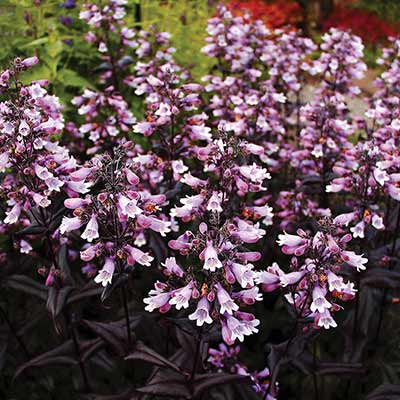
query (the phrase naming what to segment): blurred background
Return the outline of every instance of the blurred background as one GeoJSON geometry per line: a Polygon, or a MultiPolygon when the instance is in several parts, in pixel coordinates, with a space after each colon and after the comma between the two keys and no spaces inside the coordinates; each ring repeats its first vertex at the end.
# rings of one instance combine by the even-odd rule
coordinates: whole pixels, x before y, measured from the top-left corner
{"type": "MultiPolygon", "coordinates": [[[[65,105],[77,88],[90,85],[84,78],[90,76],[98,56],[97,51],[83,40],[88,27],[79,19],[79,11],[82,0],[0,0],[0,67],[4,67],[13,57],[38,55],[41,62],[26,79],[49,79],[65,105]]],[[[376,68],[375,61],[388,36],[395,36],[400,33],[400,0],[227,0],[223,1],[237,16],[249,12],[256,19],[262,19],[269,28],[299,28],[315,40],[332,26],[351,30],[362,38],[366,47],[366,60],[373,74],[376,68]]],[[[218,1],[214,0],[128,0],[128,7],[131,26],[146,29],[151,25],[156,25],[158,29],[171,32],[173,38],[172,45],[176,48],[175,59],[180,65],[191,68],[194,80],[198,80],[212,69],[212,59],[203,55],[199,50],[203,47],[206,34],[207,20],[214,15],[218,1]]],[[[107,0],[93,0],[88,2],[100,5],[105,4],[107,0]]],[[[365,85],[373,79],[367,77],[365,85]]]]}

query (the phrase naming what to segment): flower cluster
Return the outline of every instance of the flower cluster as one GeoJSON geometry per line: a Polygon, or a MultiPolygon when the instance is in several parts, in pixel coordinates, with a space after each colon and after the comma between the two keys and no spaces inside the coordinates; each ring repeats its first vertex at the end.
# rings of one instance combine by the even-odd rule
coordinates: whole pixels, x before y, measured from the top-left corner
{"type": "Polygon", "coordinates": [[[167,199],[162,195],[151,195],[148,191],[140,189],[140,180],[135,172],[138,168],[137,164],[129,160],[128,154],[132,144],[126,141],[123,145],[114,149],[114,153],[95,157],[88,165],[80,167],[70,177],[87,188],[95,187],[84,198],[78,197],[70,197],[64,201],[65,207],[74,211],[72,217],[64,217],[59,229],[61,234],[72,232],[84,227],[80,237],[87,242],[80,254],[81,260],[88,263],[82,269],[87,273],[91,273],[95,267],[90,262],[96,258],[101,258],[105,264],[94,280],[104,286],[112,282],[115,269],[120,273],[137,263],[144,266],[149,266],[153,258],[147,253],[137,248],[142,246],[147,242],[144,230],[149,229],[163,236],[170,231],[170,222],[157,218],[157,212],[167,199]]]}
{"type": "Polygon", "coordinates": [[[83,5],[84,10],[80,12],[80,18],[86,21],[91,29],[86,35],[86,41],[95,45],[102,56],[105,63],[106,71],[102,73],[101,80],[112,85],[114,90],[120,90],[120,76],[124,74],[127,66],[133,61],[126,50],[138,47],[135,30],[127,27],[124,18],[127,13],[125,7],[128,1],[124,0],[111,0],[102,5],[86,3],[83,5]]]}
{"type": "Polygon", "coordinates": [[[228,347],[222,343],[216,348],[210,348],[208,351],[209,356],[207,360],[211,370],[218,372],[228,372],[232,374],[237,374],[247,376],[249,376],[253,384],[253,389],[256,393],[261,395],[264,400],[273,400],[276,398],[268,393],[269,385],[268,379],[270,374],[269,369],[265,368],[260,371],[255,371],[249,372],[248,367],[239,361],[240,346],[228,347]]]}
{"type": "MultiPolygon", "coordinates": [[[[202,50],[212,68],[199,80],[175,62],[172,35],[150,26],[147,31],[128,26],[132,12],[128,0],[110,0],[83,5],[80,16],[89,28],[85,39],[94,44],[91,71],[96,71],[87,87],[73,93],[72,107],[64,110],[58,98],[46,89],[48,81],[28,82],[20,75],[38,63],[37,57],[14,60],[8,69],[0,73],[0,195],[2,200],[0,260],[5,264],[3,286],[32,293],[45,300],[57,331],[74,345],[76,354],[65,362],[79,365],[85,385],[89,382],[84,363],[101,344],[105,355],[110,349],[136,362],[142,360],[158,366],[144,387],[136,381],[124,393],[144,393],[163,397],[182,389],[182,398],[200,398],[206,384],[232,379],[247,380],[260,398],[274,400],[281,365],[291,362],[318,380],[326,371],[356,369],[359,363],[325,362],[324,329],[336,328],[343,321],[345,341],[361,354],[371,340],[358,336],[358,323],[363,320],[363,336],[374,318],[362,318],[372,310],[380,310],[378,337],[389,290],[398,286],[398,246],[400,186],[400,41],[393,39],[378,61],[383,71],[375,82],[377,90],[356,110],[351,102],[362,97],[357,82],[366,70],[361,39],[349,32],[333,28],[324,34],[319,45],[296,30],[274,29],[250,15],[238,13],[236,8],[220,4],[208,22],[206,43],[202,50]],[[112,308],[116,291],[120,291],[122,307],[111,328],[104,322],[108,314],[101,308],[71,306],[98,296],[112,308]],[[234,345],[253,335],[243,348],[254,351],[267,343],[270,352],[254,360],[262,370],[256,373],[237,359],[240,348],[234,345]],[[33,270],[40,273],[47,287],[32,282],[33,270]],[[147,329],[160,329],[156,336],[140,338],[147,329]],[[153,338],[166,340],[167,346],[153,345],[153,338]],[[97,336],[81,343],[88,330],[97,336]],[[286,338],[287,327],[292,325],[295,320],[292,336],[286,338]],[[158,380],[165,367],[171,375],[158,380]],[[24,265],[34,266],[24,277],[24,265]],[[356,300],[343,311],[343,302],[356,300]],[[373,286],[373,296],[363,294],[373,286]],[[275,334],[287,340],[275,342],[275,334]],[[362,307],[365,298],[372,306],[362,307]]],[[[75,1],[64,1],[64,8],[75,6],[75,1]]]]}
{"type": "Polygon", "coordinates": [[[78,109],[78,114],[85,116],[85,123],[79,127],[79,132],[83,138],[87,134],[89,139],[97,145],[93,148],[89,149],[92,153],[102,147],[105,148],[119,142],[117,137],[121,131],[127,133],[136,120],[132,113],[128,108],[128,105],[121,96],[108,90],[103,93],[93,91],[86,89],[82,95],[74,98],[72,102],[78,109]]]}
{"type": "Polygon", "coordinates": [[[284,296],[293,307],[298,318],[311,318],[315,326],[327,329],[338,326],[331,314],[343,308],[336,302],[341,300],[346,301],[354,298],[356,291],[354,283],[349,281],[345,282],[342,276],[338,275],[342,268],[343,263],[359,271],[366,269],[365,265],[368,260],[352,251],[346,250],[346,245],[351,239],[351,235],[344,233],[342,229],[328,219],[320,220],[320,229],[315,234],[311,235],[299,228],[296,235],[284,233],[278,237],[278,243],[282,248],[283,254],[294,255],[290,261],[290,272],[286,273],[275,263],[260,274],[258,280],[263,290],[268,292],[274,290],[278,287],[286,288],[288,293],[284,296]]]}
{"type": "Polygon", "coordinates": [[[61,112],[62,108],[57,97],[48,94],[45,88],[46,82],[35,82],[25,86],[21,81],[21,73],[35,65],[39,60],[35,57],[25,59],[15,59],[10,68],[2,72],[0,76],[0,91],[8,98],[0,104],[0,143],[1,147],[0,162],[0,170],[7,173],[2,177],[1,188],[1,195],[7,204],[6,216],[4,220],[5,224],[14,224],[22,220],[22,213],[38,207],[44,209],[50,205],[54,197],[63,190],[69,192],[80,192],[78,188],[69,180],[69,174],[75,170],[76,162],[65,147],[59,145],[55,140],[64,127],[64,121],[61,112]]]}
{"type": "Polygon", "coordinates": [[[198,156],[204,163],[204,170],[213,173],[203,179],[199,178],[187,172],[180,181],[198,193],[179,200],[182,205],[171,208],[171,216],[185,221],[198,220],[197,231],[188,230],[176,239],[168,242],[170,248],[189,258],[189,266],[180,265],[174,256],[169,258],[164,263],[164,273],[168,278],[167,283],[157,282],[149,297],[145,301],[148,312],[158,308],[161,312],[167,312],[173,306],[178,310],[196,307],[188,318],[196,321],[197,326],[219,322],[222,327],[222,334],[225,342],[231,344],[237,339],[243,342],[244,336],[256,332],[259,322],[252,314],[240,310],[240,306],[250,305],[262,299],[255,282],[257,273],[252,263],[260,259],[260,253],[245,250],[244,245],[258,242],[266,233],[255,220],[262,218],[269,226],[272,216],[271,208],[267,205],[259,206],[248,206],[244,203],[236,212],[233,208],[233,199],[237,196],[242,197],[249,192],[257,193],[264,190],[263,182],[271,177],[266,170],[255,163],[250,164],[237,165],[238,158],[259,153],[259,147],[237,139],[227,131],[219,130],[219,137],[198,150],[198,156]],[[242,209],[242,215],[235,214],[242,209]]]}

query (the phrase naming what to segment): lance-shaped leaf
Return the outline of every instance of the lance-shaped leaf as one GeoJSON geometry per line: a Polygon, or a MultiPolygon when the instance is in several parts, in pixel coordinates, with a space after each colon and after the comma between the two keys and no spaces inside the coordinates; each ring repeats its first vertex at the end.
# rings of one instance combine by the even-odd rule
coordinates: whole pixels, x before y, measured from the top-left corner
{"type": "MultiPolygon", "coordinates": [[[[271,389],[271,394],[272,396],[276,395],[275,391],[275,384],[277,380],[281,366],[285,364],[293,361],[297,361],[301,355],[304,351],[308,341],[312,340],[312,337],[318,333],[311,331],[304,334],[300,334],[291,339],[279,344],[269,346],[269,353],[267,359],[268,366],[271,373],[270,381],[271,389]]],[[[302,366],[306,369],[307,369],[307,366],[302,366]]]]}
{"type": "Polygon", "coordinates": [[[230,384],[234,382],[241,382],[241,384],[246,384],[250,385],[252,382],[249,376],[241,375],[237,374],[217,373],[208,373],[206,374],[199,374],[194,377],[193,388],[193,398],[200,397],[203,393],[212,388],[217,386],[222,385],[230,384]]]}
{"type": "Polygon", "coordinates": [[[365,374],[366,370],[361,363],[343,363],[317,362],[316,369],[316,373],[319,375],[338,375],[359,374],[365,374]]]}
{"type": "Polygon", "coordinates": [[[84,299],[88,297],[91,297],[100,296],[103,290],[103,288],[97,284],[93,282],[89,282],[88,284],[83,287],[78,289],[74,289],[71,293],[67,301],[68,304],[74,303],[84,299]]]}
{"type": "Polygon", "coordinates": [[[23,372],[28,368],[34,367],[38,367],[52,365],[62,365],[67,366],[76,365],[78,362],[72,354],[74,354],[74,345],[72,340],[68,340],[59,346],[49,351],[38,356],[23,364],[15,371],[14,380],[23,372]]]}
{"type": "Polygon", "coordinates": [[[116,275],[111,284],[108,284],[103,290],[101,296],[101,301],[103,302],[118,288],[125,284],[128,280],[128,274],[124,273],[119,273],[121,274],[116,275]]]}
{"type": "Polygon", "coordinates": [[[374,268],[372,269],[368,269],[362,276],[361,284],[379,288],[394,288],[400,286],[400,272],[398,272],[391,270],[379,268],[374,268]]]}
{"type": "Polygon", "coordinates": [[[80,352],[82,361],[84,361],[91,358],[91,356],[101,349],[104,345],[104,341],[100,338],[96,339],[90,341],[80,342],[80,352]]]}
{"type": "MultiPolygon", "coordinates": [[[[112,347],[116,354],[123,356],[127,354],[129,350],[129,344],[127,338],[126,326],[125,325],[125,320],[114,322],[109,323],[105,323],[95,322],[87,320],[82,320],[82,323],[96,334],[112,347]]],[[[130,326],[131,330],[135,328],[140,321],[141,317],[130,318],[130,326]]]]}
{"type": "Polygon", "coordinates": [[[47,308],[54,318],[58,316],[63,309],[67,301],[69,295],[72,290],[72,286],[65,286],[60,288],[54,287],[50,287],[49,292],[48,290],[47,305],[46,303],[47,308]]]}
{"type": "Polygon", "coordinates": [[[104,395],[88,394],[87,396],[83,396],[82,399],[87,400],[141,400],[145,399],[146,395],[141,393],[137,393],[135,389],[128,389],[118,394],[110,395],[104,395]]]}
{"type": "Polygon", "coordinates": [[[48,289],[45,285],[41,284],[30,278],[26,276],[22,275],[11,275],[5,282],[5,286],[32,295],[46,301],[48,289]]]}
{"type": "Polygon", "coordinates": [[[63,201],[59,202],[53,206],[53,211],[50,216],[48,220],[48,224],[49,230],[50,232],[54,232],[60,225],[63,217],[66,213],[67,209],[64,206],[63,201]]]}
{"type": "Polygon", "coordinates": [[[127,356],[126,359],[138,360],[142,360],[147,362],[153,365],[161,367],[169,368],[181,373],[186,374],[179,367],[147,346],[140,342],[136,342],[134,346],[134,351],[127,356]]]}
{"type": "Polygon", "coordinates": [[[160,264],[168,255],[168,249],[165,243],[160,236],[160,235],[154,233],[154,232],[150,231],[149,234],[149,245],[153,252],[156,257],[156,259],[160,264]]]}
{"type": "Polygon", "coordinates": [[[185,377],[181,377],[177,377],[172,379],[164,378],[158,380],[154,379],[146,385],[137,389],[138,392],[143,393],[149,394],[157,396],[167,396],[171,398],[188,399],[193,399],[192,394],[187,384],[187,381],[185,377]]]}
{"type": "Polygon", "coordinates": [[[74,282],[70,269],[67,256],[67,247],[64,243],[64,245],[62,245],[58,253],[57,258],[58,267],[61,269],[63,276],[64,283],[66,286],[69,285],[73,286],[74,282]]]}
{"type": "Polygon", "coordinates": [[[37,224],[36,223],[29,225],[29,226],[22,229],[15,233],[15,234],[19,236],[28,235],[39,235],[45,233],[47,230],[47,228],[37,224]]]}
{"type": "Polygon", "coordinates": [[[392,384],[382,384],[377,388],[369,394],[367,395],[366,400],[398,400],[400,397],[400,385],[392,384]]]}

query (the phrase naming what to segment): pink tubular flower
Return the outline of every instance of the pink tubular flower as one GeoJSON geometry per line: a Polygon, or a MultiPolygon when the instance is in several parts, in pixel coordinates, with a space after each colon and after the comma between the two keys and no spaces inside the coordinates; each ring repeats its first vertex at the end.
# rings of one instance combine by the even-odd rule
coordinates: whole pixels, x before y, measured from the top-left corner
{"type": "Polygon", "coordinates": [[[323,328],[328,329],[331,327],[335,328],[336,326],[337,328],[337,324],[332,317],[331,314],[328,309],[325,309],[324,311],[317,316],[317,325],[320,327],[325,327],[323,328]]]}
{"type": "Polygon", "coordinates": [[[76,171],[70,174],[70,177],[72,181],[77,181],[77,182],[85,180],[92,172],[94,169],[93,167],[89,168],[81,167],[76,171]]]}
{"type": "Polygon", "coordinates": [[[183,277],[184,273],[180,266],[177,263],[175,257],[170,257],[165,260],[165,263],[160,264],[165,267],[165,269],[164,273],[169,276],[171,275],[175,275],[179,277],[183,277]]]}
{"type": "Polygon", "coordinates": [[[143,301],[146,305],[145,310],[152,313],[156,309],[160,309],[160,312],[166,312],[170,309],[171,305],[169,303],[172,293],[170,292],[164,292],[160,290],[157,286],[159,282],[156,282],[155,287],[157,289],[149,291],[149,297],[144,299],[143,301]]]}
{"type": "Polygon", "coordinates": [[[128,182],[132,185],[137,185],[140,181],[139,177],[133,172],[128,168],[125,168],[126,177],[128,182]]]}
{"type": "Polygon", "coordinates": [[[129,253],[127,261],[129,265],[133,265],[136,262],[144,266],[150,266],[154,258],[147,253],[144,252],[139,249],[138,249],[127,244],[126,246],[125,244],[125,250],[129,253]]]}
{"type": "Polygon", "coordinates": [[[152,229],[154,231],[158,232],[163,236],[164,236],[171,231],[170,226],[171,226],[171,222],[158,219],[152,216],[137,215],[137,219],[138,223],[144,227],[152,229]]]}
{"type": "Polygon", "coordinates": [[[6,218],[4,219],[4,223],[7,224],[15,224],[18,220],[20,216],[21,212],[21,205],[18,203],[16,203],[12,208],[11,210],[6,212],[6,218]]]}
{"type": "Polygon", "coordinates": [[[64,202],[65,207],[69,209],[75,209],[84,206],[88,204],[88,200],[80,198],[68,198],[70,199],[66,199],[64,202]]]}
{"type": "Polygon", "coordinates": [[[286,254],[295,254],[297,257],[303,254],[309,244],[308,240],[296,235],[293,235],[285,233],[278,236],[278,242],[277,240],[278,245],[282,246],[282,252],[286,254]]]}
{"type": "Polygon", "coordinates": [[[254,278],[256,277],[256,273],[253,270],[254,266],[252,264],[248,264],[244,265],[237,263],[232,263],[231,268],[236,278],[236,279],[242,287],[243,288],[250,288],[254,286],[254,278]]]}
{"type": "Polygon", "coordinates": [[[319,286],[315,286],[313,290],[312,295],[313,300],[311,304],[310,309],[313,313],[317,311],[321,314],[326,310],[330,309],[332,305],[325,299],[326,291],[322,290],[319,286]]]}
{"type": "Polygon", "coordinates": [[[83,223],[79,217],[74,217],[70,218],[64,216],[62,220],[62,222],[59,229],[61,234],[67,233],[80,228],[83,224],[83,223]]]}
{"type": "Polygon", "coordinates": [[[259,239],[265,235],[265,230],[259,228],[259,223],[255,224],[250,223],[240,219],[237,219],[237,230],[233,234],[233,236],[238,238],[245,243],[256,243],[259,239]]]}
{"type": "Polygon", "coordinates": [[[195,312],[194,312],[187,317],[191,320],[192,320],[196,321],[196,325],[201,327],[204,323],[211,324],[213,321],[209,314],[210,306],[206,296],[205,296],[200,299],[200,300],[197,305],[195,312]]]}
{"type": "Polygon", "coordinates": [[[192,245],[189,241],[190,235],[191,237],[191,231],[187,231],[181,235],[175,240],[171,240],[168,242],[168,246],[172,249],[180,251],[181,254],[186,254],[189,249],[191,249],[192,245]]]}
{"type": "Polygon", "coordinates": [[[220,306],[220,314],[224,314],[225,312],[229,314],[233,314],[233,311],[237,311],[239,309],[238,305],[234,302],[226,290],[222,287],[220,283],[217,283],[216,286],[217,292],[217,296],[220,306]]]}
{"type": "Polygon", "coordinates": [[[177,289],[172,292],[172,296],[169,302],[170,305],[175,305],[176,309],[179,310],[182,308],[186,308],[185,309],[189,307],[189,301],[192,295],[194,285],[192,281],[185,286],[179,289],[177,289]]]}
{"type": "Polygon", "coordinates": [[[360,221],[360,222],[350,229],[350,230],[352,233],[354,238],[360,237],[361,239],[365,237],[364,236],[365,225],[364,221],[360,221]]]}
{"type": "Polygon", "coordinates": [[[262,295],[259,291],[259,288],[256,286],[250,289],[248,289],[242,290],[238,292],[233,293],[232,296],[235,300],[237,299],[242,302],[246,304],[251,305],[255,303],[256,301],[260,301],[263,299],[262,295]]]}
{"type": "Polygon", "coordinates": [[[105,258],[105,263],[103,267],[98,273],[98,274],[94,279],[96,283],[101,283],[103,287],[107,286],[107,284],[111,284],[115,268],[114,260],[110,258],[105,258]]]}
{"type": "Polygon", "coordinates": [[[87,262],[93,260],[91,259],[95,258],[99,246],[97,245],[92,245],[81,251],[80,253],[80,257],[82,260],[87,262]]]}
{"type": "Polygon", "coordinates": [[[212,272],[215,272],[217,268],[218,269],[222,268],[223,266],[221,262],[218,258],[218,254],[216,250],[213,246],[213,245],[212,241],[209,241],[206,248],[204,252],[204,263],[203,268],[212,272]]]}
{"type": "Polygon", "coordinates": [[[365,270],[366,268],[365,264],[369,261],[368,260],[367,258],[361,257],[364,255],[358,255],[352,251],[344,251],[341,253],[344,261],[351,266],[356,268],[358,272],[361,270],[365,270]]]}
{"type": "Polygon", "coordinates": [[[280,276],[285,274],[281,270],[276,262],[270,267],[268,267],[266,271],[261,271],[257,273],[256,278],[256,283],[260,285],[265,292],[270,292],[280,287],[281,283],[280,276]]]}
{"type": "Polygon", "coordinates": [[[29,68],[37,64],[39,61],[38,57],[35,56],[24,59],[22,62],[21,62],[24,67],[29,68]]]}
{"type": "Polygon", "coordinates": [[[92,215],[84,231],[81,235],[81,238],[90,242],[99,237],[98,226],[97,220],[95,214],[92,214],[92,215]]]}
{"type": "Polygon", "coordinates": [[[136,199],[131,199],[123,195],[119,195],[119,206],[121,207],[122,213],[126,215],[131,218],[135,218],[135,217],[143,212],[143,210],[137,206],[138,202],[136,199]]]}
{"type": "Polygon", "coordinates": [[[207,210],[214,212],[221,213],[222,211],[221,202],[222,204],[222,198],[221,200],[222,195],[221,194],[217,192],[213,192],[213,193],[208,202],[207,206],[207,210]]]}
{"type": "Polygon", "coordinates": [[[282,287],[286,287],[286,286],[295,284],[299,282],[303,277],[306,273],[306,271],[294,271],[296,272],[292,272],[285,274],[284,274],[279,277],[280,281],[282,287]]]}

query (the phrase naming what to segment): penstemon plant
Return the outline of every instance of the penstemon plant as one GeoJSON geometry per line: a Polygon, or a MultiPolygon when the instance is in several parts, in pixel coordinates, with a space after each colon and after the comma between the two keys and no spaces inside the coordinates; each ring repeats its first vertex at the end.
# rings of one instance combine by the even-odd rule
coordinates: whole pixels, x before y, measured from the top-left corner
{"type": "Polygon", "coordinates": [[[398,318],[394,313],[399,286],[400,170],[399,137],[399,40],[391,37],[378,62],[381,69],[373,95],[362,93],[357,82],[366,73],[361,39],[351,33],[332,28],[317,43],[297,29],[271,29],[244,12],[240,17],[221,4],[212,9],[202,54],[213,67],[200,81],[192,78],[193,65],[179,65],[174,59],[174,38],[152,26],[144,31],[138,18],[141,4],[126,0],[105,0],[82,4],[65,1],[61,8],[79,10],[82,37],[93,47],[93,63],[99,63],[86,85],[70,93],[69,105],[57,98],[57,86],[45,80],[30,80],[42,63],[37,56],[16,58],[0,74],[0,195],[2,200],[0,232],[0,299],[2,375],[0,391],[4,398],[17,398],[29,392],[32,399],[280,399],[398,399],[400,391],[395,379],[398,356],[387,350],[397,345],[398,318]],[[365,102],[362,110],[354,109],[352,99],[365,102]]]}

